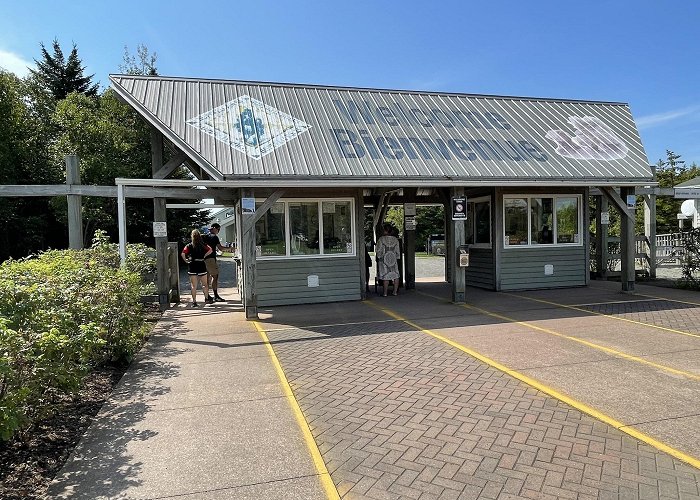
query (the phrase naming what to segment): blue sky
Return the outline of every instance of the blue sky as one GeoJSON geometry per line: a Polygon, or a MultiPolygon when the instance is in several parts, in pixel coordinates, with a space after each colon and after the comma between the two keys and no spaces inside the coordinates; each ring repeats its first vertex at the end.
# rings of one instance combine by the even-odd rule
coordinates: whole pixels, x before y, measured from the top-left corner
{"type": "Polygon", "coordinates": [[[644,0],[532,1],[514,0],[421,2],[410,0],[296,1],[207,2],[147,0],[118,2],[35,0],[31,2],[0,0],[0,66],[20,74],[40,56],[40,41],[49,46],[56,37],[67,54],[75,41],[86,68],[103,86],[108,84],[108,73],[118,73],[126,45],[133,55],[141,43],[157,54],[157,67],[161,75],[471,93],[629,102],[650,162],[655,164],[670,148],[688,162],[700,164],[700,43],[698,39],[700,4],[697,0],[644,0]]]}

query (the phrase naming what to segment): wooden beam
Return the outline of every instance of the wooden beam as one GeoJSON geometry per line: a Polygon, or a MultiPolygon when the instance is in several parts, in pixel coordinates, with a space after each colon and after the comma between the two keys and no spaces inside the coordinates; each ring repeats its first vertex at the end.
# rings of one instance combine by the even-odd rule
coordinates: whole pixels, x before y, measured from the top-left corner
{"type": "Polygon", "coordinates": [[[244,225],[243,230],[244,234],[250,231],[255,225],[257,221],[261,219],[266,212],[271,208],[284,193],[284,190],[277,190],[269,196],[263,204],[258,208],[256,210],[254,214],[245,216],[244,221],[244,225]]]}
{"type": "Polygon", "coordinates": [[[153,172],[153,179],[165,179],[170,175],[179,167],[184,163],[187,157],[182,153],[178,153],[157,171],[153,172]]]}
{"type": "MultiPolygon", "coordinates": [[[[634,222],[635,220],[634,210],[628,208],[627,205],[626,200],[623,200],[622,196],[615,191],[612,187],[605,186],[599,188],[604,196],[611,202],[615,205],[620,214],[630,219],[634,222]]],[[[628,190],[626,187],[624,190],[625,193],[633,194],[634,189],[628,190]]]]}
{"type": "MultiPolygon", "coordinates": [[[[117,186],[76,185],[62,185],[0,185],[0,197],[48,197],[74,195],[117,198],[117,186]]],[[[221,193],[226,193],[226,188],[218,188],[198,189],[167,187],[125,186],[123,195],[127,198],[143,198],[147,199],[161,197],[165,198],[190,199],[205,199],[214,198],[221,193]]]]}

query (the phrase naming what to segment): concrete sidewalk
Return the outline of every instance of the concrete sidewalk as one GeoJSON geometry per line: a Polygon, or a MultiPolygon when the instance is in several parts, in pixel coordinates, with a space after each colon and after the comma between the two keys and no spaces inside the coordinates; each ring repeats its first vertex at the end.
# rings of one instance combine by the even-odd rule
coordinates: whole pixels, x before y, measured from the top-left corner
{"type": "MultiPolygon", "coordinates": [[[[306,499],[326,497],[313,459],[267,349],[252,323],[245,321],[239,305],[232,301],[189,310],[189,301],[164,314],[148,342],[124,376],[71,457],[49,489],[49,498],[101,499],[106,498],[239,498],[306,499]]],[[[223,297],[233,296],[233,289],[221,289],[223,297]]]]}

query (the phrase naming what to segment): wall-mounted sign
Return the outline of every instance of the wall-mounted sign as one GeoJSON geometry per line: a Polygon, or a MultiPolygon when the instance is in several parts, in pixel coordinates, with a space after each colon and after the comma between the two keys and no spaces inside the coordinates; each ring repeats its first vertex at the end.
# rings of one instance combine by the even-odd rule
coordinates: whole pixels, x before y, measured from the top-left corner
{"type": "Polygon", "coordinates": [[[414,203],[405,203],[404,206],[404,215],[407,216],[415,216],[416,214],[416,204],[414,203]]]}
{"type": "Polygon", "coordinates": [[[636,204],[636,195],[627,195],[626,199],[627,207],[628,208],[633,209],[631,208],[635,208],[636,204]]]}
{"type": "Polygon", "coordinates": [[[610,223],[610,216],[609,212],[605,211],[606,212],[601,212],[600,217],[601,215],[601,224],[606,224],[606,225],[610,223]]]}
{"type": "Polygon", "coordinates": [[[554,273],[554,269],[553,265],[549,264],[548,264],[544,266],[544,274],[547,276],[553,275],[554,273]]]}
{"type": "Polygon", "coordinates": [[[242,198],[241,201],[242,213],[245,214],[254,214],[256,209],[255,204],[255,198],[242,198]]]}
{"type": "Polygon", "coordinates": [[[167,237],[167,223],[165,222],[153,222],[153,236],[156,238],[163,237],[167,237]]]}
{"type": "Polygon", "coordinates": [[[467,216],[466,211],[466,203],[467,199],[464,196],[452,197],[452,220],[466,220],[467,216]]]}
{"type": "Polygon", "coordinates": [[[307,278],[307,286],[310,287],[318,287],[319,285],[319,279],[318,275],[308,275],[307,278]]]}

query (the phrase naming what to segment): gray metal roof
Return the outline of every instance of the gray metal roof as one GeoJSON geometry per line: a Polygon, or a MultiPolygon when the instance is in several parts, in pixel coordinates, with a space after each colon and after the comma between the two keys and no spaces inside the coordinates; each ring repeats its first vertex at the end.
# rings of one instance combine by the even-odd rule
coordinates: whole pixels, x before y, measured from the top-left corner
{"type": "Polygon", "coordinates": [[[696,177],[694,178],[689,180],[678,184],[673,187],[680,188],[678,187],[700,188],[700,177],[696,177]]]}
{"type": "Polygon", "coordinates": [[[362,89],[288,84],[123,75],[110,75],[115,91],[214,178],[268,180],[281,184],[308,179],[338,186],[351,179],[354,186],[366,179],[368,186],[390,180],[408,185],[437,184],[483,185],[524,184],[554,185],[647,184],[652,180],[651,168],[627,104],[615,103],[388,90],[362,89]]]}

